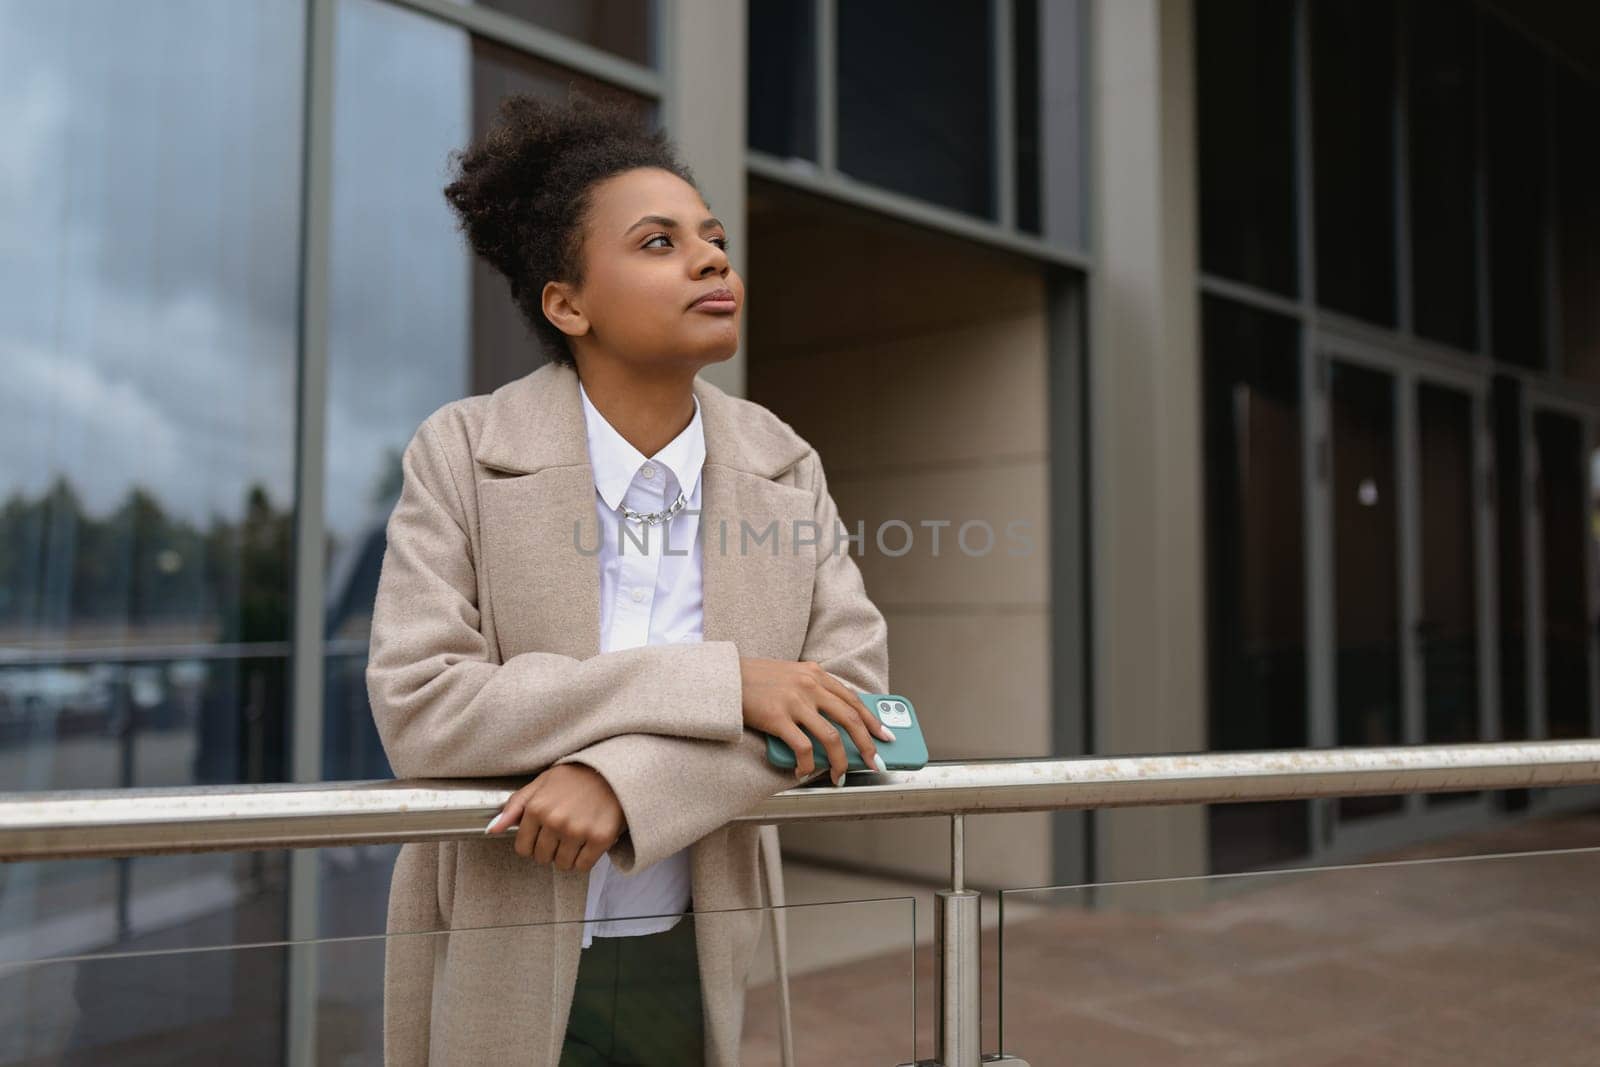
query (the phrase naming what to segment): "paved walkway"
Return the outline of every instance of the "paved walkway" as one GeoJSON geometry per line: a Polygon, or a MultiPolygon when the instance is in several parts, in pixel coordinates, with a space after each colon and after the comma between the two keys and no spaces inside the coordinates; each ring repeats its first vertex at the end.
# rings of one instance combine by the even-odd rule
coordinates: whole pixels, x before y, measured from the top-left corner
{"type": "MultiPolygon", "coordinates": [[[[1010,901],[1004,949],[1004,1047],[1034,1065],[1366,1065],[1600,1064],[1600,811],[1497,828],[1384,857],[1388,862],[1348,868],[1136,883],[1028,894],[1010,901]],[[1536,855],[1536,850],[1592,848],[1594,852],[1536,855]],[[1018,902],[1035,906],[1017,919],[1018,902]]],[[[886,1065],[932,1055],[932,959],[926,948],[916,952],[917,1036],[902,987],[913,966],[909,949],[800,975],[792,986],[801,1062],[886,1065]]],[[[776,1063],[769,988],[752,990],[745,1064],[776,1063]]],[[[992,981],[985,992],[985,1050],[998,1047],[999,994],[992,981]]],[[[997,931],[988,931],[984,943],[985,964],[997,959],[997,931]]]]}

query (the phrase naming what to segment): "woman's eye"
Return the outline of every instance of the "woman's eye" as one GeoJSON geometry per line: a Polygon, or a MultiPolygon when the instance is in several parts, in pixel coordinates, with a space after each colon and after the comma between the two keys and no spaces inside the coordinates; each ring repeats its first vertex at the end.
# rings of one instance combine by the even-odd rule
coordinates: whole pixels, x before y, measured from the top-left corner
{"type": "MultiPolygon", "coordinates": [[[[657,234],[648,239],[642,247],[667,247],[665,246],[655,245],[655,241],[668,241],[670,244],[670,238],[665,234],[657,234]]],[[[727,237],[711,238],[722,250],[727,251],[729,245],[727,237]]]]}

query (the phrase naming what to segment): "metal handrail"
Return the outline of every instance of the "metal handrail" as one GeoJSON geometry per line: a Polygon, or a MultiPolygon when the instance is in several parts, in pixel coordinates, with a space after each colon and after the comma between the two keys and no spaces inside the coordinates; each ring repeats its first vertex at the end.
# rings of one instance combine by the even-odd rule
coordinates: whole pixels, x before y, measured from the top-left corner
{"type": "MultiPolygon", "coordinates": [[[[964,883],[964,817],[969,814],[1600,784],[1600,739],[1586,740],[1125,756],[1094,758],[936,763],[916,772],[864,773],[843,788],[801,787],[778,793],[735,821],[761,823],[946,815],[951,819],[951,886],[935,897],[935,1058],[928,1064],[961,1067],[1027,1064],[1012,1055],[981,1056],[980,895],[964,883]]],[[[0,793],[0,861],[10,861],[479,838],[484,824],[525,779],[383,781],[21,793],[0,793]]]]}
{"type": "MultiPolygon", "coordinates": [[[[845,788],[799,787],[774,795],[735,822],[769,823],[1252,801],[1380,794],[1600,784],[1600,740],[1584,740],[1293,750],[937,763],[915,772],[853,774],[845,788]]],[[[523,779],[419,780],[0,793],[0,862],[474,838],[523,779]]]]}

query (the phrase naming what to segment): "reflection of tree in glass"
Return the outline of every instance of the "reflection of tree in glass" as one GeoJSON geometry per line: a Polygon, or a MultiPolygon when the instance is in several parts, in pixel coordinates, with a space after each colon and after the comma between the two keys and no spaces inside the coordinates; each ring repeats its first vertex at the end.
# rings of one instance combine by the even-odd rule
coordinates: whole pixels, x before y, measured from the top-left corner
{"type": "Polygon", "coordinates": [[[236,523],[214,515],[208,529],[168,516],[160,501],[146,489],[134,487],[112,513],[100,519],[85,512],[80,494],[65,477],[59,477],[35,499],[13,492],[0,509],[0,644],[108,626],[170,630],[181,627],[206,640],[227,642],[282,641],[288,637],[292,512],[275,509],[263,486],[249,488],[244,516],[236,523]]]}

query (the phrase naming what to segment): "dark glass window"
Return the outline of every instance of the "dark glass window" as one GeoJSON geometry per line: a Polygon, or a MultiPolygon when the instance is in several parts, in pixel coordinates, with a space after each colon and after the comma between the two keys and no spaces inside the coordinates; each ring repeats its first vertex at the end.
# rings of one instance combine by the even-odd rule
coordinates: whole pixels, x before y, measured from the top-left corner
{"type": "Polygon", "coordinates": [[[849,176],[970,215],[994,217],[993,38],[988,3],[971,2],[932,4],[912,0],[876,0],[866,3],[839,3],[837,11],[838,164],[849,176]]]}
{"type": "Polygon", "coordinates": [[[749,53],[747,72],[748,104],[748,142],[751,148],[778,156],[801,158],[814,161],[818,159],[816,100],[816,17],[814,0],[752,0],[747,4],[749,53]]]}
{"type": "Polygon", "coordinates": [[[1409,206],[1412,236],[1412,275],[1415,333],[1468,350],[1478,346],[1476,169],[1478,165],[1477,138],[1476,8],[1453,0],[1412,0],[1406,11],[1409,97],[1409,206]]]}
{"type": "Polygon", "coordinates": [[[1017,0],[1014,4],[1013,53],[1015,128],[1017,227],[1026,232],[1041,233],[1041,214],[1040,73],[1041,47],[1039,31],[1040,13],[1038,0],[1017,0]]]}
{"type": "MultiPolygon", "coordinates": [[[[1297,325],[1295,321],[1208,296],[1203,303],[1204,404],[1210,748],[1223,751],[1303,747],[1307,742],[1302,426],[1297,325]]],[[[1214,870],[1240,870],[1304,854],[1307,848],[1307,804],[1301,802],[1212,806],[1210,813],[1214,870]]]]}
{"type": "Polygon", "coordinates": [[[1557,195],[1561,314],[1561,363],[1563,372],[1571,378],[1600,385],[1600,134],[1600,85],[1563,69],[1557,82],[1556,117],[1558,191],[1557,195]]]}
{"type": "MultiPolygon", "coordinates": [[[[1521,383],[1505,375],[1495,375],[1490,395],[1494,455],[1497,637],[1499,673],[1496,689],[1500,705],[1501,738],[1509,741],[1526,740],[1530,737],[1527,709],[1527,655],[1523,456],[1521,383]]],[[[1505,790],[1498,793],[1500,805],[1508,810],[1521,810],[1529,804],[1527,790],[1505,790]]]]}
{"type": "Polygon", "coordinates": [[[1017,228],[1065,247],[1078,248],[1085,246],[1084,203],[1083,45],[1085,5],[1079,0],[1015,0],[1013,33],[1017,228]]]}
{"type": "Polygon", "coordinates": [[[1532,368],[1546,366],[1548,276],[1545,231],[1548,196],[1548,156],[1544,62],[1536,48],[1519,33],[1492,18],[1483,19],[1485,70],[1492,332],[1492,352],[1497,360],[1532,368]]]}
{"type": "Polygon", "coordinates": [[[1550,412],[1536,412],[1532,421],[1537,452],[1539,525],[1542,575],[1543,637],[1543,668],[1545,679],[1547,736],[1553,739],[1592,737],[1589,688],[1589,653],[1591,633],[1584,580],[1585,554],[1589,548],[1585,527],[1590,491],[1585,464],[1582,424],[1577,418],[1550,412]]]}
{"type": "MultiPolygon", "coordinates": [[[[1399,524],[1397,501],[1397,426],[1394,378],[1387,373],[1335,360],[1330,367],[1330,473],[1334,558],[1336,743],[1342,746],[1396,745],[1404,742],[1401,707],[1399,524]]],[[[1340,797],[1337,810],[1344,820],[1400,810],[1405,800],[1401,796],[1340,797]]]]}
{"type": "Polygon", "coordinates": [[[1298,294],[1294,147],[1293,4],[1275,0],[1210,0],[1196,5],[1198,103],[1197,107],[1202,268],[1207,272],[1290,295],[1298,294]]]}
{"type": "Polygon", "coordinates": [[[1387,326],[1394,323],[1396,295],[1393,122],[1395,83],[1395,16],[1393,4],[1384,0],[1311,0],[1311,22],[1316,275],[1317,304],[1387,326]]]}
{"type": "Polygon", "coordinates": [[[654,0],[455,0],[461,3],[487,8],[522,19],[545,29],[645,66],[658,66],[656,50],[658,7],[654,0]]]}
{"type": "MultiPolygon", "coordinates": [[[[1420,562],[1421,617],[1413,630],[1422,668],[1423,744],[1449,744],[1485,741],[1480,723],[1477,547],[1478,543],[1474,403],[1470,394],[1448,387],[1423,382],[1416,387],[1418,533],[1424,548],[1420,562]]],[[[1428,793],[1423,801],[1429,808],[1472,801],[1482,795],[1474,792],[1428,793]]]]}
{"type": "Polygon", "coordinates": [[[1512,377],[1496,375],[1491,395],[1495,460],[1495,497],[1497,568],[1499,693],[1502,738],[1506,740],[1525,740],[1530,737],[1527,710],[1527,655],[1523,456],[1521,384],[1512,377]]]}

